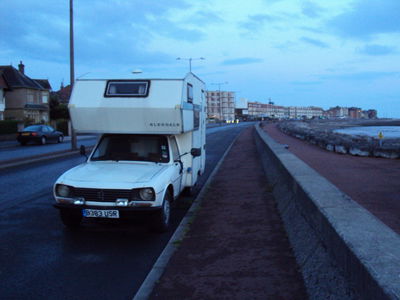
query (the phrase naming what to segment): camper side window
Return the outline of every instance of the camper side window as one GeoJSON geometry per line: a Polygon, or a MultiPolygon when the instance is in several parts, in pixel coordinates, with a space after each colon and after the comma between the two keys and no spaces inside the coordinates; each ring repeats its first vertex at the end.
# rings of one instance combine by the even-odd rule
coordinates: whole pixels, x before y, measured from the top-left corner
{"type": "Polygon", "coordinates": [[[193,87],[192,85],[188,83],[187,86],[187,102],[192,103],[193,103],[193,87]]]}
{"type": "Polygon", "coordinates": [[[129,81],[125,80],[123,81],[108,81],[106,86],[105,97],[147,97],[148,95],[150,81],[129,81]]]}

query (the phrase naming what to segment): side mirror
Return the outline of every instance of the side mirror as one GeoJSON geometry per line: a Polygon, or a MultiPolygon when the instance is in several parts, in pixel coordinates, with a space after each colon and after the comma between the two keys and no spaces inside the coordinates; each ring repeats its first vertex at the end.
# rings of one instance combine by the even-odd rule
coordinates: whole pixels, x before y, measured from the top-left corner
{"type": "Polygon", "coordinates": [[[81,145],[80,148],[80,154],[87,157],[86,153],[86,149],[84,145],[81,145]]]}
{"type": "Polygon", "coordinates": [[[192,148],[190,152],[193,157],[196,157],[201,156],[201,148],[192,148]]]}

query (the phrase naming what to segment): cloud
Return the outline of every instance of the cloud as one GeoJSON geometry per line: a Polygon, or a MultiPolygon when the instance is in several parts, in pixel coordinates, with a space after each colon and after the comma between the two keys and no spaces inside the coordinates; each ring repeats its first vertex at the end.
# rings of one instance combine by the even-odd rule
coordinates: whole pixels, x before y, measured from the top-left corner
{"type": "Polygon", "coordinates": [[[367,72],[361,72],[342,74],[336,74],[324,75],[320,76],[320,79],[327,80],[335,80],[352,81],[350,80],[362,81],[366,80],[367,81],[376,80],[386,78],[399,78],[400,73],[398,72],[378,72],[371,71],[367,72]]]}
{"type": "Polygon", "coordinates": [[[203,11],[197,11],[197,12],[187,18],[187,22],[198,25],[203,25],[206,23],[219,23],[223,22],[223,19],[217,14],[210,11],[209,12],[203,11]]]}
{"type": "Polygon", "coordinates": [[[386,46],[371,44],[372,45],[367,45],[364,47],[358,50],[359,53],[374,56],[379,56],[393,54],[397,52],[395,48],[394,47],[386,46]]]}
{"type": "Polygon", "coordinates": [[[319,17],[321,12],[322,12],[322,8],[317,5],[316,4],[309,1],[307,1],[302,3],[302,13],[308,17],[312,18],[316,18],[319,17]]]}
{"type": "Polygon", "coordinates": [[[7,49],[15,56],[26,57],[30,57],[38,59],[44,59],[43,54],[46,53],[46,57],[54,61],[62,61],[64,56],[67,57],[68,53],[67,45],[68,47],[68,20],[68,16],[67,12],[68,6],[58,3],[54,3],[54,5],[45,5],[42,3],[31,3],[20,0],[6,0],[2,4],[6,9],[0,9],[0,25],[1,31],[0,48],[7,49]],[[65,10],[66,14],[62,14],[63,10],[65,10]],[[39,11],[33,14],[32,11],[39,11]]]}
{"type": "Polygon", "coordinates": [[[400,0],[357,0],[351,10],[335,17],[327,22],[327,26],[337,35],[345,38],[368,39],[373,35],[383,33],[400,33],[400,0]]]}
{"type": "Polygon", "coordinates": [[[248,19],[244,22],[239,23],[239,26],[247,31],[256,32],[260,31],[263,27],[265,23],[272,23],[278,21],[280,18],[266,14],[255,14],[257,15],[252,15],[248,17],[248,19]]]}
{"type": "MultiPolygon", "coordinates": [[[[155,34],[177,40],[194,41],[201,39],[204,35],[201,31],[189,28],[171,21],[170,11],[175,9],[184,10],[192,7],[183,0],[162,1],[150,0],[145,2],[137,0],[128,1],[110,0],[108,1],[97,1],[95,6],[92,1],[74,1],[74,10],[75,57],[78,62],[93,63],[113,63],[117,62],[121,64],[138,61],[153,64],[168,61],[169,57],[163,49],[153,52],[147,52],[146,47],[148,43],[155,34]]],[[[0,40],[0,47],[4,50],[10,51],[12,55],[26,59],[45,59],[49,61],[68,63],[69,57],[69,7],[66,0],[60,4],[57,0],[51,2],[27,0],[4,0],[6,9],[0,10],[0,28],[2,28],[2,36],[0,40]]]]}
{"type": "Polygon", "coordinates": [[[306,37],[303,37],[299,39],[304,42],[312,45],[317,47],[324,48],[328,48],[329,46],[329,45],[321,41],[314,39],[306,37]]]}
{"type": "Polygon", "coordinates": [[[238,58],[234,59],[226,60],[222,62],[222,65],[239,65],[248,64],[259,63],[263,62],[263,59],[258,58],[254,58],[244,57],[242,58],[238,58]]]}
{"type": "Polygon", "coordinates": [[[114,35],[115,29],[121,38],[145,42],[154,34],[174,39],[192,41],[200,39],[203,35],[199,30],[187,29],[187,24],[181,25],[170,19],[169,12],[174,9],[183,10],[189,9],[191,6],[185,2],[180,0],[168,1],[168,2],[152,0],[144,2],[135,0],[137,1],[128,1],[100,2],[96,5],[96,9],[86,3],[82,4],[81,8],[84,12],[79,20],[83,25],[86,32],[96,35],[100,38],[107,37],[106,32],[110,36],[114,35]]]}

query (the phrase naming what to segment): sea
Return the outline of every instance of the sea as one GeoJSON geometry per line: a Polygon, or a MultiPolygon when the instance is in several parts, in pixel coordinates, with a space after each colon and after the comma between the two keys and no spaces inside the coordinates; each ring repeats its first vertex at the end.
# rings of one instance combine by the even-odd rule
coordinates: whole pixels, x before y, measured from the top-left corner
{"type": "Polygon", "coordinates": [[[365,126],[361,127],[353,127],[341,129],[334,130],[334,132],[337,132],[342,134],[353,135],[358,135],[374,137],[378,138],[381,132],[382,139],[383,138],[400,138],[400,126],[365,126]]]}

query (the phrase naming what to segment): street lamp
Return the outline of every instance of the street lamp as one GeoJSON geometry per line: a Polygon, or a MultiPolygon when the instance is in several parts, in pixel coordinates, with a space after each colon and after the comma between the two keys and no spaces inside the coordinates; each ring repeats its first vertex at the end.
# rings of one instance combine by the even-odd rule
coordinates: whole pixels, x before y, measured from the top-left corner
{"type": "Polygon", "coordinates": [[[211,85],[218,85],[218,96],[219,94],[218,98],[220,106],[220,118],[222,121],[223,117],[223,108],[221,98],[221,85],[228,84],[228,82],[221,82],[217,83],[211,83],[211,85]]]}
{"type": "Polygon", "coordinates": [[[189,62],[189,69],[191,73],[192,70],[192,63],[191,65],[192,60],[205,60],[205,58],[204,57],[194,58],[183,58],[179,57],[175,59],[178,60],[188,60],[189,62]]]}

